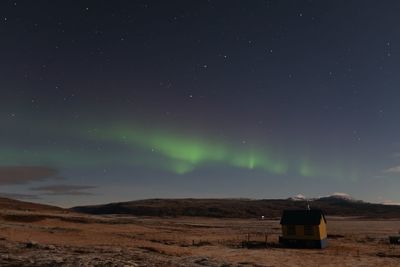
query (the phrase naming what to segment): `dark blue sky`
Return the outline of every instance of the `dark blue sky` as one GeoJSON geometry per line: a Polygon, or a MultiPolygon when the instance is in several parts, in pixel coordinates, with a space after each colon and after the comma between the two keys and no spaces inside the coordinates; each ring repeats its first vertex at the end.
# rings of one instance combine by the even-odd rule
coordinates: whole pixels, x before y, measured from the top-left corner
{"type": "Polygon", "coordinates": [[[399,91],[400,43],[400,3],[396,1],[69,1],[1,1],[0,6],[0,122],[0,191],[5,195],[68,206],[72,205],[155,197],[227,197],[284,198],[301,193],[310,197],[345,191],[357,198],[375,202],[400,202],[397,192],[400,185],[399,91]]]}

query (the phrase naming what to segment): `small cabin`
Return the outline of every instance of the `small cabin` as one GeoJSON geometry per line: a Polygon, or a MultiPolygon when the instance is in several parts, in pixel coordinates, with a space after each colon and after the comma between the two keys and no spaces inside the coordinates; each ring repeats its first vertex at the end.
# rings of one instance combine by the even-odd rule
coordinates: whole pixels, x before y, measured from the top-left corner
{"type": "Polygon", "coordinates": [[[326,225],[327,223],[324,215],[321,210],[284,210],[280,223],[282,227],[282,234],[279,238],[280,243],[286,246],[292,247],[315,248],[325,248],[327,245],[327,229],[326,225]]]}

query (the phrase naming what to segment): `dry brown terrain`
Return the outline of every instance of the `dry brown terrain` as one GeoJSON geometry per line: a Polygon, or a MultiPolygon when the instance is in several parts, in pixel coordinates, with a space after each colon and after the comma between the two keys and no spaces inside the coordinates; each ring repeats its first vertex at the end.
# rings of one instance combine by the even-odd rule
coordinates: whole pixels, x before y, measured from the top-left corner
{"type": "Polygon", "coordinates": [[[203,218],[199,217],[162,218],[154,217],[131,217],[84,215],[46,206],[11,206],[0,201],[0,266],[400,266],[400,247],[391,248],[388,244],[388,235],[396,233],[400,230],[400,220],[358,220],[354,218],[328,218],[329,248],[323,250],[301,249],[290,249],[279,247],[277,241],[280,230],[279,222],[275,220],[203,218]],[[249,238],[257,247],[243,248],[241,243],[249,238]],[[267,245],[264,243],[267,234],[267,245]]]}

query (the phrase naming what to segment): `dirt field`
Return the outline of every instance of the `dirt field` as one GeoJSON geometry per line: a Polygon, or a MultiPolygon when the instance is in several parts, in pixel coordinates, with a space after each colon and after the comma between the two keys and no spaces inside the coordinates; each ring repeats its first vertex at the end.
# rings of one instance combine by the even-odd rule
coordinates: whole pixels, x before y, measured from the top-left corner
{"type": "Polygon", "coordinates": [[[400,221],[368,221],[351,218],[328,218],[329,247],[323,250],[305,249],[291,249],[279,247],[277,240],[280,233],[279,221],[248,219],[220,219],[187,217],[183,218],[140,218],[109,216],[90,216],[71,213],[16,211],[2,210],[0,220],[0,266],[400,266],[400,247],[390,247],[388,243],[388,235],[397,233],[400,229],[400,221]],[[241,247],[248,238],[255,247],[249,248],[241,247]]]}

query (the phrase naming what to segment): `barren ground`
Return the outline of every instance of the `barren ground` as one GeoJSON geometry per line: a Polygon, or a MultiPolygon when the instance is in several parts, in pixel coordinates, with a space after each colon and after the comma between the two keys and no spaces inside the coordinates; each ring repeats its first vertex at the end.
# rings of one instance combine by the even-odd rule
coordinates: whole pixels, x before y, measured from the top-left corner
{"type": "Polygon", "coordinates": [[[67,212],[51,211],[42,211],[38,212],[19,210],[4,210],[0,211],[0,266],[400,266],[400,247],[390,247],[388,243],[388,235],[395,234],[400,230],[400,220],[360,220],[356,218],[328,218],[329,247],[323,250],[311,249],[291,249],[278,247],[277,240],[280,233],[280,226],[278,220],[196,218],[192,217],[172,218],[104,216],[90,216],[67,212]],[[249,238],[257,246],[250,248],[243,248],[241,243],[249,238]]]}

